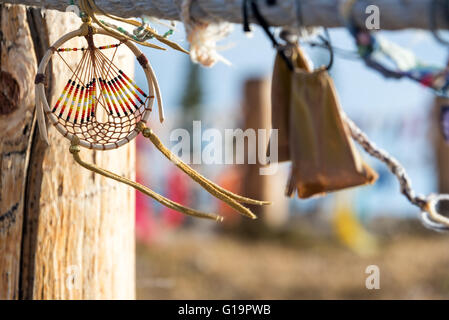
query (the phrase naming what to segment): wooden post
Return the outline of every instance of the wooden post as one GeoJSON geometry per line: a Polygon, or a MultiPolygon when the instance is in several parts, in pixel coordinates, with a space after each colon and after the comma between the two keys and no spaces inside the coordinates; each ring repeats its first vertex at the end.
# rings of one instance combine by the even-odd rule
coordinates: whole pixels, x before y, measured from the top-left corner
{"type": "MultiPolygon", "coordinates": [[[[50,146],[46,146],[39,137],[35,119],[34,82],[38,62],[50,44],[63,34],[78,27],[81,21],[74,14],[28,8],[21,5],[0,5],[1,17],[0,132],[0,299],[135,299],[134,191],[127,187],[93,174],[77,165],[68,150],[70,143],[53,128],[49,128],[50,146]]],[[[82,150],[82,158],[133,179],[135,175],[135,144],[131,143],[115,151],[101,152],[82,150]]],[[[47,94],[54,103],[69,75],[68,70],[61,61],[53,60],[48,77],[47,94]]],[[[133,74],[133,56],[121,51],[118,55],[118,62],[128,73],[133,74]]]]}
{"type": "Polygon", "coordinates": [[[449,100],[444,98],[436,98],[432,122],[435,124],[431,126],[434,142],[434,148],[436,163],[437,172],[438,192],[443,193],[449,193],[449,147],[443,136],[441,132],[440,115],[442,106],[449,106],[449,100]]]}
{"type": "MultiPolygon", "coordinates": [[[[288,202],[282,191],[285,187],[288,178],[279,170],[275,173],[271,175],[261,175],[260,170],[262,166],[258,157],[257,164],[248,164],[247,160],[244,167],[243,188],[245,196],[256,199],[270,200],[274,203],[270,206],[251,206],[252,211],[260,217],[264,224],[270,227],[277,227],[285,223],[288,217],[288,202]]],[[[270,135],[271,123],[271,84],[267,79],[259,78],[255,78],[246,80],[244,87],[244,123],[245,129],[252,129],[256,131],[257,141],[264,138],[266,142],[261,152],[265,154],[270,135]],[[265,129],[266,137],[259,136],[258,129],[265,129]]],[[[259,143],[257,142],[256,151],[259,155],[259,143]]],[[[251,222],[257,228],[261,227],[251,222]]]]}

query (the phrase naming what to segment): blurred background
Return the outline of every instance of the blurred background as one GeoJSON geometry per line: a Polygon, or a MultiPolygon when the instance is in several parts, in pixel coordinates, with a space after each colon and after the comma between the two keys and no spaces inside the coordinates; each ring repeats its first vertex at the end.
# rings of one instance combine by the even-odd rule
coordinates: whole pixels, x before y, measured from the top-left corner
{"type": "MultiPolygon", "coordinates": [[[[219,213],[227,217],[223,224],[189,218],[172,211],[137,193],[136,228],[137,242],[137,289],[139,299],[310,299],[449,298],[449,236],[425,230],[418,220],[418,210],[409,204],[400,193],[398,183],[383,164],[362,153],[364,158],[380,175],[375,185],[345,191],[310,200],[284,198],[284,190],[288,177],[290,163],[282,164],[274,176],[259,176],[259,165],[192,165],[195,169],[226,188],[244,195],[274,201],[272,206],[261,209],[253,208],[261,218],[250,222],[216,200],[187,177],[146,141],[138,140],[138,181],[173,200],[194,208],[219,213]],[[366,267],[375,264],[380,268],[380,290],[369,290],[365,288],[366,267]]],[[[221,63],[209,69],[192,64],[188,56],[174,51],[163,52],[145,51],[158,77],[166,109],[166,121],[162,126],[153,114],[151,125],[167,146],[172,147],[178,141],[170,141],[170,132],[180,127],[192,133],[194,120],[201,120],[202,131],[213,127],[223,133],[225,128],[270,128],[270,84],[275,52],[262,32],[257,28],[249,39],[237,25],[232,35],[223,41],[221,54],[231,62],[231,66],[221,63]]],[[[331,73],[336,85],[343,109],[381,147],[387,150],[405,166],[418,193],[449,192],[449,149],[442,137],[439,125],[439,108],[446,102],[435,98],[431,91],[407,80],[386,80],[350,54],[337,55],[331,73]]],[[[438,44],[429,33],[420,31],[382,32],[385,37],[415,52],[418,57],[429,63],[444,66],[448,60],[447,49],[438,44]]],[[[345,29],[334,29],[330,32],[334,46],[355,52],[354,41],[345,29]]],[[[327,63],[328,55],[324,49],[304,47],[316,65],[327,63]]],[[[172,39],[187,48],[182,26],[178,25],[172,39]]],[[[144,76],[140,68],[136,68],[137,82],[144,87],[144,76]]],[[[208,144],[218,141],[203,141],[203,148],[208,144]]]]}

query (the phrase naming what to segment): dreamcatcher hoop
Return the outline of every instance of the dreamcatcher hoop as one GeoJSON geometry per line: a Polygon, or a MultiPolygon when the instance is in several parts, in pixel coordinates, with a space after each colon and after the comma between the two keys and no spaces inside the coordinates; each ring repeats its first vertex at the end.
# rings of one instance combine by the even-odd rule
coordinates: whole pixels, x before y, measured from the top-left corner
{"type": "MultiPolygon", "coordinates": [[[[37,117],[40,133],[43,139],[49,144],[44,114],[45,113],[50,121],[63,136],[72,141],[76,135],[79,140],[79,145],[89,149],[100,150],[110,150],[118,148],[126,144],[136,137],[139,133],[137,126],[138,122],[146,122],[151,114],[155,95],[158,101],[158,108],[160,123],[164,121],[163,106],[159,86],[154,72],[148,60],[133,42],[110,33],[104,30],[89,26],[84,26],[79,29],[66,34],[56,41],[47,51],[40,63],[37,74],[41,75],[41,79],[36,78],[36,99],[37,117]],[[120,44],[124,44],[129,48],[143,68],[147,82],[149,92],[147,101],[144,104],[144,109],[139,120],[132,124],[134,128],[125,136],[114,142],[102,144],[88,141],[81,135],[71,132],[59,122],[58,118],[52,111],[49,105],[45,91],[45,87],[43,79],[49,62],[57,51],[65,43],[72,39],[79,37],[85,37],[88,35],[103,35],[108,36],[120,41],[120,44]]],[[[109,131],[108,134],[113,134],[109,131]]]]}

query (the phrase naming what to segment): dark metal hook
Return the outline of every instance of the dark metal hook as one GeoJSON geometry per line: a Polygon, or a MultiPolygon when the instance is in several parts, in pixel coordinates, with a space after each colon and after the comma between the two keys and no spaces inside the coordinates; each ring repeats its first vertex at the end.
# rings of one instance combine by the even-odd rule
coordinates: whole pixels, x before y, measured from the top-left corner
{"type": "MultiPolygon", "coordinates": [[[[259,10],[256,0],[243,0],[243,7],[242,11],[243,15],[243,30],[246,32],[250,32],[251,30],[249,23],[249,14],[248,10],[250,6],[252,12],[255,18],[273,44],[273,46],[278,52],[281,57],[285,62],[290,70],[293,71],[294,69],[293,63],[286,53],[286,46],[280,45],[273,34],[270,30],[270,26],[259,10]]],[[[329,32],[327,28],[324,29],[325,37],[319,36],[320,39],[328,50],[330,55],[330,60],[327,66],[326,65],[326,70],[330,70],[334,63],[334,51],[332,47],[331,40],[329,32]]],[[[276,5],[276,0],[266,0],[268,5],[276,5]]]]}
{"type": "MultiPolygon", "coordinates": [[[[265,19],[261,13],[258,7],[256,0],[243,0],[243,27],[245,32],[250,32],[251,30],[249,24],[248,5],[250,5],[251,10],[255,18],[259,24],[263,29],[268,37],[272,41],[273,46],[278,52],[281,57],[285,62],[290,70],[293,71],[294,69],[292,61],[288,58],[285,52],[284,47],[279,44],[275,37],[271,32],[269,23],[265,19]]],[[[276,0],[266,0],[267,5],[271,6],[276,4],[276,0]]]]}
{"type": "Polygon", "coordinates": [[[330,34],[327,28],[325,28],[324,31],[326,38],[322,37],[324,36],[319,36],[319,37],[323,42],[324,46],[327,47],[328,51],[329,51],[330,59],[328,65],[326,66],[326,70],[329,71],[332,67],[334,63],[335,57],[334,51],[332,45],[330,34]]]}

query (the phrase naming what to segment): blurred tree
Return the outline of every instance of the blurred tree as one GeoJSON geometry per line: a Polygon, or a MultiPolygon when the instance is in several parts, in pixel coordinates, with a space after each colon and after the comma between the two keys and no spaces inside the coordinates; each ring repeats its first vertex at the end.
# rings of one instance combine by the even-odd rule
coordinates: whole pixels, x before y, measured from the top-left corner
{"type": "Polygon", "coordinates": [[[202,71],[200,65],[192,63],[189,59],[188,75],[187,73],[185,88],[181,98],[182,114],[182,126],[191,132],[191,124],[194,119],[199,119],[201,112],[201,106],[203,99],[203,91],[201,78],[202,76],[202,71]]]}
{"type": "MultiPolygon", "coordinates": [[[[202,156],[200,155],[194,155],[195,150],[193,146],[194,140],[198,141],[202,137],[194,136],[193,131],[193,121],[201,119],[201,105],[203,101],[202,74],[201,65],[193,63],[188,59],[187,74],[185,78],[185,85],[181,95],[181,109],[179,121],[179,126],[187,130],[190,134],[190,159],[193,160],[197,156],[202,156]]],[[[178,196],[189,199],[189,201],[185,203],[191,206],[194,206],[200,202],[200,194],[201,190],[198,185],[189,183],[187,176],[174,173],[169,174],[173,175],[172,179],[181,179],[176,182],[176,184],[183,187],[177,189],[178,196]],[[188,184],[191,187],[187,187],[188,184]]],[[[169,216],[173,216],[179,214],[173,212],[167,211],[169,216]]]]}
{"type": "MultiPolygon", "coordinates": [[[[441,97],[435,98],[433,113],[433,121],[434,125],[430,126],[433,136],[433,141],[434,151],[436,166],[436,170],[438,186],[438,191],[445,194],[449,193],[449,148],[448,143],[445,139],[442,132],[442,120],[441,116],[442,108],[449,105],[449,99],[441,97]]],[[[442,209],[446,211],[449,210],[449,205],[447,202],[443,202],[442,209]]],[[[449,61],[447,65],[449,66],[449,61]]]]}

